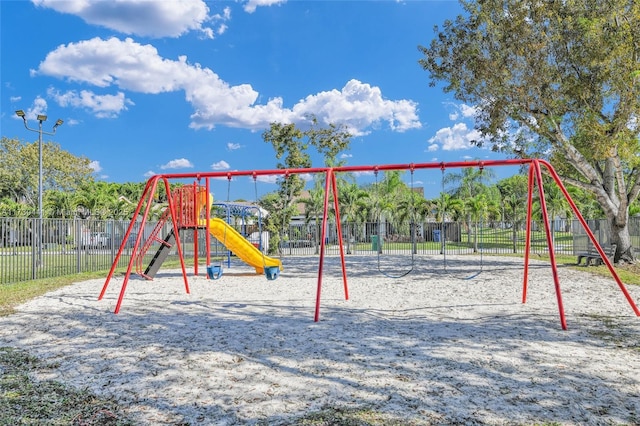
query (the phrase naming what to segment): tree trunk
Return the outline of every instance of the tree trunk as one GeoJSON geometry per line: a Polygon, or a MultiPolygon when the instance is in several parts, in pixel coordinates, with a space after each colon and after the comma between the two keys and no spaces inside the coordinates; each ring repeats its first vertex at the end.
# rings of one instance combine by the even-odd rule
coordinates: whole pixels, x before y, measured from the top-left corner
{"type": "Polygon", "coordinates": [[[611,234],[611,244],[615,244],[616,248],[613,261],[616,263],[634,263],[636,259],[631,240],[631,236],[629,230],[629,226],[628,213],[623,223],[618,223],[616,215],[608,218],[611,234]]]}
{"type": "Polygon", "coordinates": [[[616,244],[616,250],[614,256],[614,263],[626,262],[631,264],[637,260],[634,253],[629,230],[629,204],[636,200],[640,191],[640,179],[630,182],[631,186],[628,190],[624,177],[624,167],[615,147],[611,147],[610,157],[604,159],[604,167],[595,168],[582,156],[575,147],[568,145],[566,151],[568,160],[585,178],[589,179],[590,184],[567,176],[564,181],[594,193],[599,204],[604,211],[609,224],[611,244],[616,244]]]}

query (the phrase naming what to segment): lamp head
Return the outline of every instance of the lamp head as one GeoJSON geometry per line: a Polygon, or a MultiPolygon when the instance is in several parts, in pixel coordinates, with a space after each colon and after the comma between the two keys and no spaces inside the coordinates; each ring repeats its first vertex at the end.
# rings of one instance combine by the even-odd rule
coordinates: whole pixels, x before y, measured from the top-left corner
{"type": "Polygon", "coordinates": [[[25,117],[25,112],[22,110],[16,110],[15,113],[18,117],[20,117],[24,119],[25,117]]]}
{"type": "Polygon", "coordinates": [[[56,128],[64,123],[65,122],[61,119],[58,119],[55,124],[54,127],[55,128],[56,128]]]}
{"type": "Polygon", "coordinates": [[[37,117],[37,121],[38,119],[41,123],[42,122],[47,120],[47,116],[46,115],[38,114],[37,117]]]}

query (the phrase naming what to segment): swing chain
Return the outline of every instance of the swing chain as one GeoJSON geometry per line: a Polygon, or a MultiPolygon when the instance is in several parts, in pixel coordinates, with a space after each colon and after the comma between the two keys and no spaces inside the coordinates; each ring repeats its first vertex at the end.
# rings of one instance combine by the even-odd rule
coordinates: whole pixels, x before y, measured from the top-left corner
{"type": "MultiPolygon", "coordinates": [[[[378,241],[377,250],[377,268],[380,273],[389,278],[396,279],[404,277],[413,271],[415,264],[415,256],[416,252],[415,248],[415,244],[412,244],[411,253],[411,264],[409,269],[396,275],[388,273],[382,269],[381,262],[382,244],[381,246],[380,230],[382,212],[380,208],[378,212],[377,225],[378,241]]],[[[414,190],[413,186],[414,168],[413,162],[410,167],[411,173],[411,192],[410,196],[411,212],[412,216],[410,225],[411,241],[415,243],[415,230],[414,232],[415,221],[413,216],[415,216],[415,209],[413,197],[414,190]]],[[[374,166],[374,172],[376,185],[375,192],[377,195],[378,208],[380,205],[380,189],[378,179],[378,167],[374,166]]]]}

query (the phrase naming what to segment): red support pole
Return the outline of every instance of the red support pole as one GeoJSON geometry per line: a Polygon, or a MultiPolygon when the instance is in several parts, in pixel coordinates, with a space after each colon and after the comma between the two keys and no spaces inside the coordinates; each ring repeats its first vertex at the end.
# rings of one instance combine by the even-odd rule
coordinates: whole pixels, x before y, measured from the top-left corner
{"type": "Polygon", "coordinates": [[[343,280],[343,284],[345,296],[345,300],[349,300],[348,290],[346,270],[344,248],[342,233],[341,221],[339,207],[338,192],[337,188],[336,175],[332,173],[332,189],[334,197],[334,207],[336,218],[337,229],[341,261],[343,280]]]}
{"type": "Polygon", "coordinates": [[[198,242],[198,214],[196,206],[197,206],[198,200],[199,184],[198,186],[194,180],[193,187],[193,193],[190,201],[190,208],[192,211],[193,240],[194,244],[194,275],[198,277],[198,264],[199,260],[198,255],[199,251],[198,242]]]}
{"type": "Polygon", "coordinates": [[[636,316],[640,316],[640,311],[627,290],[606,254],[600,245],[574,202],[556,172],[550,164],[543,160],[539,160],[539,163],[544,165],[564,195],[572,210],[580,222],[583,228],[589,237],[592,243],[597,250],[610,272],[616,282],[623,293],[626,299],[632,308],[636,316]]]}
{"type": "MultiPolygon", "coordinates": [[[[119,313],[130,275],[132,266],[134,259],[134,255],[140,246],[144,233],[144,229],[149,212],[157,186],[157,180],[162,177],[157,176],[151,179],[153,180],[146,206],[140,225],[140,229],[132,250],[132,254],[123,282],[114,313],[119,313]]],[[[134,215],[132,221],[136,220],[137,215],[134,215]]]]}
{"type": "MultiPolygon", "coordinates": [[[[210,220],[211,202],[210,181],[208,177],[205,180],[206,202],[206,208],[205,225],[206,227],[205,232],[206,254],[206,265],[210,266],[211,262],[210,253],[210,235],[209,231],[210,227],[210,220]]],[[[207,279],[209,278],[209,274],[207,273],[207,279]]]]}
{"type": "Polygon", "coordinates": [[[317,287],[316,303],[314,321],[317,322],[319,321],[320,308],[321,290],[323,267],[324,262],[325,246],[326,228],[328,216],[329,196],[329,191],[333,174],[333,170],[330,168],[326,170],[325,194],[324,201],[323,216],[321,232],[320,253],[317,287]]]}
{"type": "Polygon", "coordinates": [[[555,285],[556,293],[561,324],[563,330],[567,329],[566,321],[562,299],[555,253],[554,245],[549,224],[549,220],[544,193],[543,183],[540,165],[536,159],[533,164],[534,166],[539,193],[542,214],[544,223],[549,254],[553,277],[555,285]]]}
{"type": "MultiPolygon", "coordinates": [[[[178,231],[179,227],[178,221],[176,217],[176,208],[175,203],[172,197],[168,197],[169,201],[169,205],[170,213],[174,230],[174,233],[176,237],[176,245],[180,261],[186,293],[189,294],[190,292],[184,259],[180,240],[178,231]]],[[[171,193],[170,187],[167,179],[164,179],[165,187],[167,194],[171,193]]],[[[184,205],[179,207],[184,210],[184,205]]]]}
{"type": "Polygon", "coordinates": [[[529,167],[528,182],[528,191],[527,208],[526,229],[525,243],[524,260],[524,266],[523,289],[522,304],[526,303],[528,282],[528,272],[530,260],[531,238],[531,232],[532,210],[533,200],[534,178],[534,167],[532,162],[529,167]]]}
{"type": "MultiPolygon", "coordinates": [[[[104,284],[100,294],[97,300],[102,300],[106,292],[109,283],[114,273],[132,230],[136,222],[136,220],[145,201],[145,196],[149,197],[148,203],[150,203],[153,196],[153,191],[149,194],[150,186],[155,185],[156,178],[152,177],[147,182],[144,189],[130,223],[124,236],[104,284]]],[[[129,261],[127,271],[125,276],[125,280],[128,280],[133,263],[136,246],[132,250],[132,255],[129,261]]]]}

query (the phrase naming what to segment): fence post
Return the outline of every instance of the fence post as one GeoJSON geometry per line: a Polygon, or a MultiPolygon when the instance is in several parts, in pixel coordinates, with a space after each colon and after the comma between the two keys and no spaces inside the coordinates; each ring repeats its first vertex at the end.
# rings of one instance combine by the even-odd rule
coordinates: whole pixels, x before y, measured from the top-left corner
{"type": "Polygon", "coordinates": [[[31,277],[33,280],[37,279],[37,262],[36,255],[37,257],[36,248],[36,243],[37,239],[36,232],[34,228],[35,223],[33,218],[28,219],[29,227],[31,234],[31,277]]]}
{"type": "Polygon", "coordinates": [[[74,218],[75,238],[76,261],[76,273],[81,273],[81,236],[80,219],[77,217],[74,218]]]}

